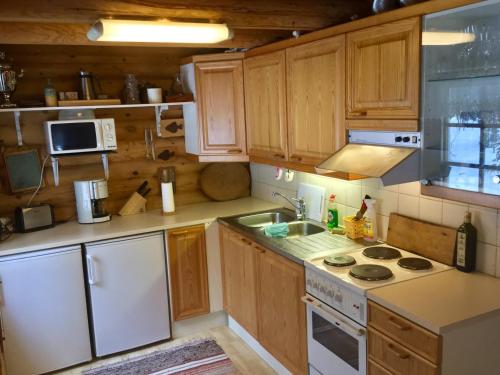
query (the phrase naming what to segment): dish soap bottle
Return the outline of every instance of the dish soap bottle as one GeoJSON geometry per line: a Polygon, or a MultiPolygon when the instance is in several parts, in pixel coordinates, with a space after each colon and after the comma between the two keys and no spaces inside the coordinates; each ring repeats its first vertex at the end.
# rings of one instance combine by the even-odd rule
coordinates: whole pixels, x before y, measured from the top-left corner
{"type": "Polygon", "coordinates": [[[367,208],[364,219],[364,226],[363,230],[364,234],[364,240],[368,242],[376,242],[378,237],[377,229],[376,214],[375,203],[376,205],[376,200],[372,199],[365,199],[364,202],[366,204],[367,208]]]}
{"type": "Polygon", "coordinates": [[[471,272],[475,270],[476,256],[477,232],[476,228],[471,223],[471,212],[466,212],[464,219],[464,223],[457,229],[456,248],[456,268],[461,271],[466,272],[471,272]]]}
{"type": "Polygon", "coordinates": [[[44,93],[45,101],[47,107],[56,107],[57,105],[57,98],[56,91],[53,85],[52,84],[50,77],[47,82],[47,84],[44,89],[44,93]]]}
{"type": "Polygon", "coordinates": [[[338,210],[336,206],[335,200],[336,196],[332,193],[329,198],[327,226],[330,230],[338,227],[338,210]]]}

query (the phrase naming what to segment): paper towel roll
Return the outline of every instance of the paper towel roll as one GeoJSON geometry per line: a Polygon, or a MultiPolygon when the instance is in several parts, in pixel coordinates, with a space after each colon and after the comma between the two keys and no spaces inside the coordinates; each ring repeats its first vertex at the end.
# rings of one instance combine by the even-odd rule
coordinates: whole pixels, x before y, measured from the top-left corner
{"type": "Polygon", "coordinates": [[[163,213],[167,214],[175,212],[175,207],[173,191],[173,187],[171,182],[167,182],[169,183],[161,183],[162,198],[163,208],[163,213]]]}

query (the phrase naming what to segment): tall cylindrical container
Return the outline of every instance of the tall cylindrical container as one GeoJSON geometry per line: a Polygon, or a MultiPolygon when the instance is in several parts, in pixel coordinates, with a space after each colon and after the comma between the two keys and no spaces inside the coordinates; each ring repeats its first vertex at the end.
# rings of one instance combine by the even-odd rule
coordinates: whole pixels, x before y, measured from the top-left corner
{"type": "Polygon", "coordinates": [[[172,182],[162,182],[161,185],[162,198],[163,208],[163,214],[166,215],[173,214],[175,211],[175,206],[173,190],[173,186],[172,182]]]}
{"type": "Polygon", "coordinates": [[[375,209],[376,200],[372,199],[365,199],[364,201],[367,207],[367,210],[365,214],[364,221],[364,240],[370,242],[376,242],[378,237],[377,226],[376,207],[375,209]]]}

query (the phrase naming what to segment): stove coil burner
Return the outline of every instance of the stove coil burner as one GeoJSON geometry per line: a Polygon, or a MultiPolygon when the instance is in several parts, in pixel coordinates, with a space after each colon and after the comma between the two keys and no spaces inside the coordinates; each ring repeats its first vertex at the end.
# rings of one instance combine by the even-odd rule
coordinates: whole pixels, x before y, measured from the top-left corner
{"type": "Polygon", "coordinates": [[[414,257],[406,257],[399,259],[399,260],[397,264],[401,267],[406,269],[413,270],[428,270],[433,268],[432,263],[426,259],[414,257]]]}
{"type": "Polygon", "coordinates": [[[380,246],[373,246],[375,247],[370,247],[363,250],[363,255],[369,258],[376,259],[388,260],[400,258],[402,256],[400,251],[396,249],[390,247],[380,246]]]}
{"type": "Polygon", "coordinates": [[[341,267],[350,266],[356,264],[356,262],[355,258],[349,255],[332,255],[334,256],[329,256],[325,257],[323,261],[326,265],[336,267],[341,267]]]}
{"type": "Polygon", "coordinates": [[[377,281],[386,280],[392,277],[393,275],[392,271],[388,268],[384,266],[377,265],[371,264],[363,264],[361,265],[356,265],[350,269],[349,275],[355,278],[367,281],[377,281]]]}

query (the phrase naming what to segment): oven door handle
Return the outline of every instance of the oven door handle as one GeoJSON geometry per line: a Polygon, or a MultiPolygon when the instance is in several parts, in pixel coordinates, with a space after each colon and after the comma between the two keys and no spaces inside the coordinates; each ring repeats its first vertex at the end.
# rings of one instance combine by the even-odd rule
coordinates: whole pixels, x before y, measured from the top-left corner
{"type": "Polygon", "coordinates": [[[329,307],[324,305],[318,300],[310,296],[306,295],[301,298],[302,302],[316,309],[321,311],[330,317],[334,324],[340,329],[354,337],[358,337],[363,336],[366,334],[365,330],[361,328],[357,328],[338,315],[329,307]]]}

